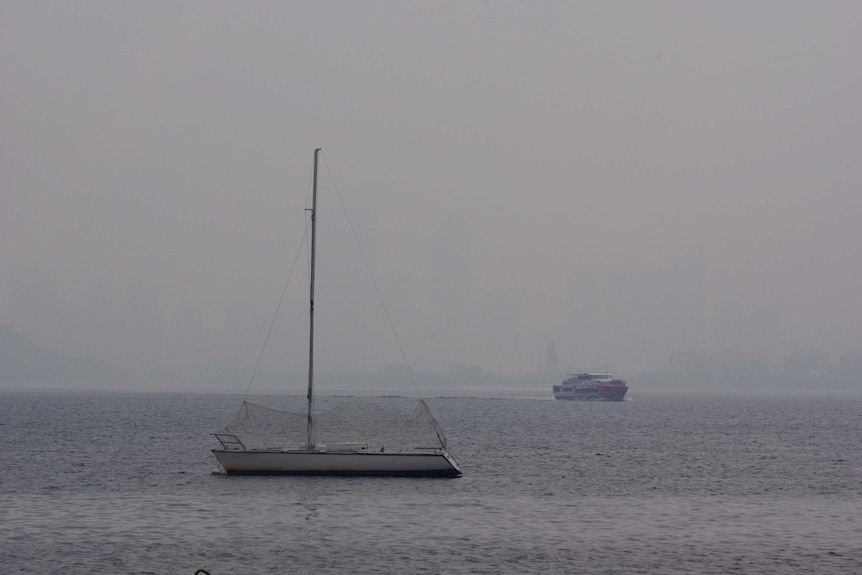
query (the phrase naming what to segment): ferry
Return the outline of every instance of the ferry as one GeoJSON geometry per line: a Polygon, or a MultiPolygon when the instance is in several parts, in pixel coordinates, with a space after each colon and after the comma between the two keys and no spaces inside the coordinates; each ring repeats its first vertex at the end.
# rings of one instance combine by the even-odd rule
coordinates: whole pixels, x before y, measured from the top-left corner
{"type": "Polygon", "coordinates": [[[558,400],[593,401],[623,401],[628,389],[627,382],[614,378],[610,373],[578,373],[569,375],[560,385],[553,385],[553,396],[558,400]]]}

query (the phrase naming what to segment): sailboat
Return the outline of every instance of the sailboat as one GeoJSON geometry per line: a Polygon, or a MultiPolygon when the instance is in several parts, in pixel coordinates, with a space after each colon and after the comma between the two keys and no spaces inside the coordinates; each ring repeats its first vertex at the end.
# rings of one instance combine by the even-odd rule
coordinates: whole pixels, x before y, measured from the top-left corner
{"type": "MultiPolygon", "coordinates": [[[[303,414],[293,414],[260,406],[244,401],[237,415],[224,431],[213,434],[222,446],[212,451],[224,472],[230,475],[248,475],[252,474],[453,477],[461,475],[461,469],[446,447],[445,438],[424,400],[420,400],[412,417],[396,419],[386,425],[389,431],[401,429],[423,422],[430,427],[430,432],[412,436],[411,440],[426,443],[394,447],[390,445],[371,446],[367,443],[353,442],[321,443],[317,437],[319,421],[314,409],[314,306],[318,161],[320,148],[314,150],[312,207],[310,211],[311,225],[309,362],[308,367],[307,412],[303,414]],[[298,415],[304,415],[306,440],[304,444],[294,445],[284,444],[286,431],[295,430],[298,415]]],[[[323,415],[324,420],[337,421],[340,429],[360,418],[353,416],[339,418],[337,408],[332,416],[323,415]]],[[[371,419],[379,421],[380,417],[376,414],[371,419]]]]}

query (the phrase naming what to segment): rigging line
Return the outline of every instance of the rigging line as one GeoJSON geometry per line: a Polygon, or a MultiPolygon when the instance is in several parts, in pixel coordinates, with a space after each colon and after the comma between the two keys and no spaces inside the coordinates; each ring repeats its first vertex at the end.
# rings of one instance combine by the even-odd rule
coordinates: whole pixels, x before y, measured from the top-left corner
{"type": "Polygon", "coordinates": [[[284,285],[270,325],[262,347],[250,379],[245,395],[243,399],[246,400],[248,395],[261,361],[276,320],[286,292],[295,268],[295,265],[306,241],[308,233],[308,224],[306,224],[305,232],[300,246],[294,258],[287,278],[284,285]]]}
{"type": "Polygon", "coordinates": [[[303,246],[307,243],[307,239],[310,220],[306,222],[305,229],[301,243],[295,255],[287,278],[284,285],[279,299],[270,325],[253,371],[243,399],[245,401],[247,398],[260,364],[269,339],[271,334],[281,306],[300,254],[303,250],[303,246]]]}
{"type": "Polygon", "coordinates": [[[323,163],[326,168],[334,187],[339,203],[360,253],[377,295],[380,304],[392,333],[400,352],[402,360],[407,368],[410,379],[420,399],[424,400],[421,391],[416,380],[411,366],[406,357],[404,350],[384,301],[380,290],[360,242],[358,236],[348,213],[338,186],[334,178],[331,170],[326,160],[325,154],[321,154],[323,157],[323,163]]]}

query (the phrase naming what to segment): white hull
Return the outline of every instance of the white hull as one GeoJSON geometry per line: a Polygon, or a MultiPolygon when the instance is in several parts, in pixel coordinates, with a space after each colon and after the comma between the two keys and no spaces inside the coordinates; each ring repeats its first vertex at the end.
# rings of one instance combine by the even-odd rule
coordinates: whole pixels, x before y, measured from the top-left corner
{"type": "Polygon", "coordinates": [[[392,452],[295,450],[217,450],[212,451],[227,474],[295,475],[407,476],[428,477],[456,477],[462,472],[452,457],[444,450],[432,450],[410,453],[392,452]]]}

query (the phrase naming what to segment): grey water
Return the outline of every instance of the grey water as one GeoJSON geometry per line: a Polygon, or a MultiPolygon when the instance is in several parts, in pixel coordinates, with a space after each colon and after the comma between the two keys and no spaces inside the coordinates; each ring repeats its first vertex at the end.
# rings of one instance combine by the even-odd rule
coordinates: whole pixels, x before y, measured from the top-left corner
{"type": "MultiPolygon", "coordinates": [[[[222,394],[67,392],[0,392],[0,573],[191,574],[202,568],[214,575],[281,573],[711,573],[862,574],[862,393],[733,394],[641,392],[633,387],[630,400],[619,403],[570,403],[538,398],[434,398],[427,400],[447,434],[449,447],[465,473],[457,479],[285,477],[230,477],[212,472],[218,467],[209,450],[218,445],[211,435],[232,417],[242,397],[222,394]]],[[[264,404],[276,398],[251,398],[264,404]]]]}

